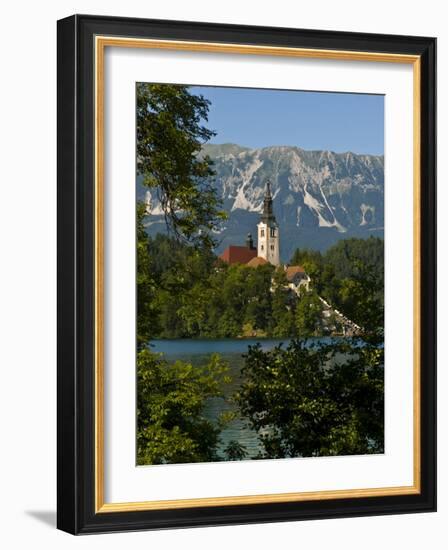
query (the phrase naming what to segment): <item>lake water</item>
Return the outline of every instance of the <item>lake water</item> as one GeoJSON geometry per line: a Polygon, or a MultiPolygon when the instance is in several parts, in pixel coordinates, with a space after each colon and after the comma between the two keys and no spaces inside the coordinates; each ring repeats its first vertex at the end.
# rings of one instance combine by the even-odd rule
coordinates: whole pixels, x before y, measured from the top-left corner
{"type": "MultiPolygon", "coordinates": [[[[241,370],[244,360],[242,355],[247,352],[248,346],[260,343],[263,350],[268,350],[283,342],[286,347],[290,339],[263,339],[249,338],[247,339],[216,339],[192,340],[188,339],[170,340],[158,340],[151,342],[151,349],[155,352],[162,352],[167,360],[171,362],[178,360],[186,361],[196,366],[206,365],[212,354],[218,353],[224,361],[228,363],[232,382],[225,387],[225,398],[212,398],[207,401],[204,413],[209,420],[216,421],[223,412],[236,410],[236,406],[228,398],[237,390],[241,383],[241,370]]],[[[250,428],[246,420],[239,417],[228,424],[221,434],[222,442],[218,451],[223,457],[223,451],[230,441],[235,440],[246,448],[247,458],[254,458],[261,450],[256,433],[250,428]]]]}
{"type": "MultiPolygon", "coordinates": [[[[244,363],[243,355],[247,352],[249,346],[259,343],[265,352],[283,342],[283,347],[287,347],[291,339],[266,339],[248,338],[246,339],[197,339],[156,340],[151,342],[151,351],[163,353],[167,362],[173,362],[177,360],[188,362],[196,366],[202,366],[208,363],[212,354],[219,354],[223,360],[227,362],[232,382],[224,387],[224,398],[212,398],[207,400],[204,413],[207,418],[212,421],[217,421],[221,414],[227,411],[238,411],[236,406],[229,397],[240,387],[242,380],[241,369],[244,363]]],[[[246,448],[246,458],[255,458],[262,450],[256,432],[252,430],[245,418],[236,418],[229,423],[221,433],[221,444],[217,453],[224,458],[224,450],[230,441],[235,440],[246,448]]],[[[337,337],[325,337],[321,338],[310,338],[308,343],[328,343],[341,339],[337,337]]],[[[358,341],[358,345],[363,346],[362,341],[358,341]]],[[[344,358],[341,354],[339,361],[344,358]]]]}

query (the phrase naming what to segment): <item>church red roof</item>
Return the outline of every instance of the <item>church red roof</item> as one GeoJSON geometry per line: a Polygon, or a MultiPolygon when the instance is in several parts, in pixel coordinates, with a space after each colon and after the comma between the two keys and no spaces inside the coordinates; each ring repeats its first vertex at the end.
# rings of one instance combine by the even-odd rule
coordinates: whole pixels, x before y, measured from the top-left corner
{"type": "Polygon", "coordinates": [[[230,264],[240,263],[238,264],[246,264],[253,258],[257,257],[257,248],[250,248],[247,246],[239,246],[229,245],[224,251],[219,257],[219,258],[230,264]]]}

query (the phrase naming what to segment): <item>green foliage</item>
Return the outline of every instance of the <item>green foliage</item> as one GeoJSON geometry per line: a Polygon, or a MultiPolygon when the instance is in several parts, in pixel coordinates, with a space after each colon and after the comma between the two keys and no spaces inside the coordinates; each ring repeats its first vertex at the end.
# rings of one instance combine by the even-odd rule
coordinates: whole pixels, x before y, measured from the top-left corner
{"type": "Polygon", "coordinates": [[[360,275],[359,270],[359,266],[365,266],[374,273],[382,287],[384,279],[384,241],[376,237],[371,237],[367,239],[353,238],[342,240],[329,249],[325,254],[325,262],[333,266],[335,275],[338,279],[349,278],[360,275]]]}
{"type": "Polygon", "coordinates": [[[297,333],[301,338],[306,338],[322,334],[322,315],[323,305],[315,291],[310,291],[308,292],[303,292],[297,304],[295,315],[295,322],[297,333]]]}
{"type": "MultiPolygon", "coordinates": [[[[253,335],[296,338],[287,349],[279,348],[264,353],[260,347],[249,348],[243,371],[244,382],[236,398],[240,414],[249,420],[258,433],[264,449],[263,456],[271,458],[383,452],[383,350],[381,346],[383,319],[383,242],[378,239],[341,241],[324,254],[310,250],[297,250],[290,263],[302,265],[311,277],[312,290],[297,298],[288,288],[285,272],[268,264],[253,268],[242,265],[228,265],[218,260],[212,252],[217,243],[213,235],[225,217],[213,183],[214,175],[212,161],[200,151],[214,133],[202,124],[207,121],[209,102],[201,96],[191,94],[187,86],[148,84],[137,84],[137,169],[144,185],[156,193],[164,212],[169,236],[148,237],[145,231],[145,208],[141,203],[137,208],[137,403],[137,464],[156,464],[213,461],[219,460],[220,433],[228,419],[212,422],[203,415],[207,399],[223,396],[223,386],[229,382],[226,367],[217,355],[203,368],[179,361],[172,364],[147,349],[148,342],[155,338],[237,337],[253,335]],[[322,334],[322,304],[320,295],[363,328],[363,345],[347,340],[311,347],[305,338],[322,334]]],[[[224,451],[227,460],[242,460],[248,451],[237,441],[231,441],[224,451]]]]}
{"type": "MultiPolygon", "coordinates": [[[[253,268],[242,265],[229,265],[218,260],[208,248],[187,245],[167,236],[146,237],[139,213],[138,238],[138,318],[140,351],[138,357],[138,464],[148,464],[221,460],[217,451],[225,421],[212,423],[203,416],[204,406],[208,398],[219,396],[226,376],[218,357],[205,370],[180,361],[172,365],[143,347],[150,337],[236,337],[253,335],[298,338],[286,349],[278,348],[266,353],[257,347],[251,348],[245,360],[242,386],[236,397],[240,415],[248,419],[257,432],[264,449],[262,457],[317,456],[383,452],[383,373],[382,322],[383,308],[381,280],[377,278],[379,267],[373,265],[356,241],[335,246],[328,255],[297,253],[296,259],[315,273],[311,290],[297,298],[288,290],[285,272],[268,264],[253,268]],[[354,319],[363,327],[362,344],[346,339],[310,347],[308,337],[322,335],[322,305],[316,287],[348,317],[354,319]]],[[[231,441],[223,452],[227,460],[241,460],[247,456],[247,450],[237,441],[231,441]]],[[[373,258],[383,242],[374,240],[367,246],[373,258]]]]}
{"type": "Polygon", "coordinates": [[[148,253],[152,259],[153,269],[152,273],[157,286],[156,305],[154,309],[158,316],[156,337],[169,338],[196,337],[238,337],[249,327],[254,334],[268,334],[272,323],[272,305],[271,280],[274,269],[272,265],[264,265],[254,269],[241,265],[230,265],[219,261],[210,251],[182,244],[167,236],[159,234],[153,239],[149,238],[148,253]]]}
{"type": "Polygon", "coordinates": [[[202,96],[191,94],[187,86],[159,84],[137,83],[137,169],[139,174],[143,175],[143,185],[156,190],[158,198],[163,209],[168,230],[178,239],[199,246],[209,248],[216,244],[211,233],[226,216],[220,208],[220,203],[213,185],[213,172],[211,158],[198,156],[203,145],[215,134],[200,123],[208,119],[209,101],[202,96]]]}
{"type": "Polygon", "coordinates": [[[270,333],[274,337],[289,337],[295,335],[295,328],[293,307],[294,303],[291,298],[291,294],[287,287],[287,280],[285,270],[276,270],[273,275],[272,294],[272,309],[270,333]]]}
{"type": "Polygon", "coordinates": [[[367,239],[353,238],[339,241],[324,254],[314,251],[297,249],[292,260],[302,265],[312,279],[312,287],[314,291],[325,299],[348,318],[360,326],[365,338],[375,338],[379,342],[382,338],[382,329],[384,322],[384,240],[377,238],[371,237],[367,239]]]}
{"type": "Polygon", "coordinates": [[[142,294],[152,300],[145,319],[148,329],[145,334],[151,333],[152,337],[173,338],[219,338],[249,336],[292,337],[322,336],[329,333],[326,325],[339,326],[341,321],[335,317],[323,322],[321,296],[347,317],[361,327],[365,338],[381,341],[384,309],[382,264],[378,259],[382,253],[383,241],[372,238],[360,243],[358,238],[342,241],[323,255],[312,251],[296,251],[294,258],[312,276],[310,292],[303,292],[299,300],[288,287],[285,272],[268,264],[253,268],[238,264],[230,265],[220,261],[209,249],[189,246],[165,235],[160,234],[153,238],[142,237],[146,244],[141,251],[147,250],[150,259],[139,260],[139,274],[149,286],[142,286],[142,294]],[[148,289],[156,287],[156,292],[151,294],[148,289]]]}
{"type": "Polygon", "coordinates": [[[322,264],[323,260],[321,252],[317,250],[308,249],[297,249],[296,250],[291,258],[290,263],[292,265],[304,265],[305,263],[314,264],[318,266],[322,264]]]}
{"type": "Polygon", "coordinates": [[[208,398],[222,396],[222,386],[229,381],[226,364],[221,361],[218,356],[213,356],[207,366],[202,368],[180,361],[170,364],[157,355],[146,349],[139,352],[137,359],[137,461],[138,465],[214,461],[219,460],[217,453],[220,431],[222,427],[207,420],[203,415],[204,404],[208,398]]]}
{"type": "Polygon", "coordinates": [[[151,256],[148,251],[148,244],[149,240],[143,225],[144,211],[144,204],[137,204],[137,274],[136,278],[137,292],[137,345],[138,349],[144,347],[151,338],[160,331],[159,320],[159,313],[156,297],[158,290],[156,281],[154,277],[154,263],[151,256]]]}
{"type": "Polygon", "coordinates": [[[243,460],[247,455],[247,451],[246,447],[238,442],[239,441],[231,440],[226,447],[225,452],[227,460],[243,460]]]}
{"type": "Polygon", "coordinates": [[[244,382],[237,397],[241,413],[250,419],[251,426],[257,431],[265,450],[259,458],[274,458],[362,454],[367,453],[380,453],[384,451],[383,430],[384,405],[383,400],[384,388],[383,349],[353,341],[334,342],[324,345],[311,345],[304,340],[293,340],[286,350],[279,346],[270,351],[264,352],[259,345],[249,348],[243,369],[244,382]]]}

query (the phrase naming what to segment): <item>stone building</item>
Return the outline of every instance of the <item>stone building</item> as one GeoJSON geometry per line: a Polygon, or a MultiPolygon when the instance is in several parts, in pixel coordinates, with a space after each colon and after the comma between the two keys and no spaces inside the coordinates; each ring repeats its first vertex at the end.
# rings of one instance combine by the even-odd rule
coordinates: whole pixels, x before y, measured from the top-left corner
{"type": "Polygon", "coordinates": [[[276,266],[280,265],[280,234],[273,210],[273,199],[271,194],[270,183],[271,182],[267,181],[266,190],[263,205],[263,212],[260,221],[257,225],[258,233],[258,244],[257,248],[259,257],[263,258],[271,264],[276,266]]]}

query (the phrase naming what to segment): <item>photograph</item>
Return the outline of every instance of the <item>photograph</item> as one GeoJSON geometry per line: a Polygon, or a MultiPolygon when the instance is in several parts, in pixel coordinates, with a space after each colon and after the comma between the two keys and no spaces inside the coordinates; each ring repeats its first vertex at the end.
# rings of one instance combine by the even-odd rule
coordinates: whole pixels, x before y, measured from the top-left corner
{"type": "Polygon", "coordinates": [[[389,32],[378,19],[369,32],[348,32],[328,19],[325,31],[291,18],[295,26],[265,26],[251,11],[244,24],[151,18],[77,14],[58,19],[57,134],[57,318],[57,528],[65,532],[79,534],[257,524],[431,512],[436,511],[436,37],[389,32]]]}
{"type": "Polygon", "coordinates": [[[448,146],[445,98],[448,92],[448,27],[443,2],[405,3],[378,0],[369,7],[355,0],[304,2],[117,1],[34,2],[23,0],[3,4],[1,113],[2,151],[1,174],[2,293],[1,392],[2,547],[6,550],[119,550],[125,547],[161,550],[273,550],[280,545],[316,550],[442,550],[448,537],[448,479],[443,466],[448,460],[448,410],[448,369],[440,341],[448,327],[448,253],[441,214],[448,203],[448,171],[442,157],[448,146]]]}
{"type": "Polygon", "coordinates": [[[384,216],[385,185],[384,166],[384,94],[370,94],[137,82],[136,87],[136,347],[136,465],[141,466],[270,459],[293,459],[385,453],[384,424],[384,216]]]}

